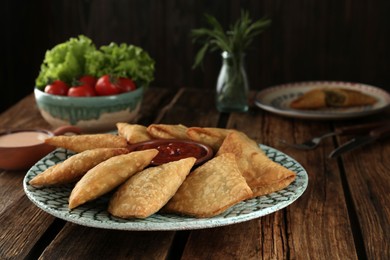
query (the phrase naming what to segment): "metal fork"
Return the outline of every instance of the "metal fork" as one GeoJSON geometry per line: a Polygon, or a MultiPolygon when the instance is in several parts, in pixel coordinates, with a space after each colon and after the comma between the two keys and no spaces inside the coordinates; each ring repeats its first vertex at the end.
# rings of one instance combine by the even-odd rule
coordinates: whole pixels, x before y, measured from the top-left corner
{"type": "Polygon", "coordinates": [[[281,143],[290,147],[303,150],[310,150],[316,148],[320,143],[325,138],[337,135],[336,131],[334,132],[330,132],[313,138],[303,142],[304,143],[296,144],[291,144],[287,142],[284,140],[280,140],[281,143]]]}
{"type": "Polygon", "coordinates": [[[290,147],[303,150],[310,150],[316,148],[320,143],[325,138],[337,135],[361,134],[362,134],[366,133],[373,129],[390,123],[389,121],[385,121],[383,122],[378,122],[366,124],[359,125],[349,126],[338,128],[335,131],[326,133],[320,136],[315,137],[303,142],[304,143],[296,144],[291,144],[287,142],[284,140],[280,140],[280,142],[290,147]]]}

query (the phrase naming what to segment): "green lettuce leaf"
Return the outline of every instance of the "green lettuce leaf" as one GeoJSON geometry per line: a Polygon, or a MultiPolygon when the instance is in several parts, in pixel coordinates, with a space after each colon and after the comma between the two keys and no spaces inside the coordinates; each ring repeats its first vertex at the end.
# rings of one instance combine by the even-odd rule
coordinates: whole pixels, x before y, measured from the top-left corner
{"type": "Polygon", "coordinates": [[[108,45],[101,46],[97,51],[89,52],[84,56],[86,57],[85,70],[86,74],[92,75],[96,77],[99,77],[106,74],[117,77],[125,77],[130,78],[138,84],[136,85],[147,86],[154,80],[155,61],[150,57],[148,53],[141,48],[133,45],[111,43],[108,45]]]}
{"type": "Polygon", "coordinates": [[[45,57],[40,69],[40,72],[36,80],[36,87],[43,90],[46,85],[57,79],[64,81],[70,85],[82,75],[91,75],[96,77],[100,77],[106,74],[116,77],[124,77],[131,78],[139,86],[143,86],[147,87],[154,79],[155,61],[150,57],[148,53],[141,48],[133,45],[111,43],[97,49],[91,39],[81,34],[78,38],[71,38],[67,41],[56,46],[46,52],[45,57]]]}
{"type": "Polygon", "coordinates": [[[41,89],[52,81],[57,79],[62,80],[69,84],[76,78],[84,74],[85,62],[85,55],[96,50],[96,48],[92,41],[86,36],[81,35],[77,38],[71,38],[66,42],[57,45],[45,53],[45,57],[40,69],[40,72],[36,80],[36,86],[41,89]]]}

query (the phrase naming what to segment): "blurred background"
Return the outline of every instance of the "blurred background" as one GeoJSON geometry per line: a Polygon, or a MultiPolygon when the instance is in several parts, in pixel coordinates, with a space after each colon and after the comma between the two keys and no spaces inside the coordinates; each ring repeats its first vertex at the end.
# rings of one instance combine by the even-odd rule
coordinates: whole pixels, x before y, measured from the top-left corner
{"type": "Polygon", "coordinates": [[[112,42],[133,44],[144,48],[156,62],[155,80],[151,85],[156,87],[179,88],[184,86],[214,89],[221,64],[221,58],[218,52],[207,56],[202,69],[192,69],[195,54],[200,46],[193,44],[189,34],[192,29],[206,26],[203,13],[214,15],[225,28],[239,17],[241,8],[248,10],[253,20],[266,16],[272,20],[272,24],[266,31],[256,38],[246,57],[246,64],[251,90],[257,90],[283,83],[312,80],[350,81],[373,85],[390,91],[390,0],[329,0],[323,1],[301,0],[249,0],[245,1],[225,0],[81,0],[77,1],[59,0],[52,1],[48,0],[26,1],[4,0],[2,6],[2,43],[3,49],[1,66],[0,113],[33,91],[35,79],[38,75],[46,50],[73,37],[83,34],[91,38],[97,46],[112,42]]]}

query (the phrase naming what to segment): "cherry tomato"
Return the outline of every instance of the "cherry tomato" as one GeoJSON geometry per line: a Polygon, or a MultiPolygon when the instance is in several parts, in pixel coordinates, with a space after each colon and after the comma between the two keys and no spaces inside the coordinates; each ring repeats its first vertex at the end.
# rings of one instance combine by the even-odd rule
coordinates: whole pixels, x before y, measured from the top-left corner
{"type": "Polygon", "coordinates": [[[74,86],[71,87],[68,92],[68,96],[77,97],[87,97],[96,96],[95,88],[89,85],[85,84],[84,85],[74,86]]]}
{"type": "Polygon", "coordinates": [[[60,80],[56,80],[49,84],[45,87],[44,92],[48,93],[49,94],[66,96],[69,88],[66,83],[60,80]]]}
{"type": "Polygon", "coordinates": [[[95,77],[89,75],[85,75],[81,77],[80,77],[78,81],[84,85],[85,85],[85,84],[90,86],[95,87],[97,80],[95,77]]]}
{"type": "Polygon", "coordinates": [[[114,95],[119,94],[122,92],[115,79],[113,79],[108,75],[104,75],[98,79],[95,86],[95,89],[98,95],[114,95]]]}
{"type": "Polygon", "coordinates": [[[118,85],[122,92],[127,92],[132,91],[136,89],[136,85],[135,85],[134,81],[128,78],[119,78],[118,81],[118,85]]]}

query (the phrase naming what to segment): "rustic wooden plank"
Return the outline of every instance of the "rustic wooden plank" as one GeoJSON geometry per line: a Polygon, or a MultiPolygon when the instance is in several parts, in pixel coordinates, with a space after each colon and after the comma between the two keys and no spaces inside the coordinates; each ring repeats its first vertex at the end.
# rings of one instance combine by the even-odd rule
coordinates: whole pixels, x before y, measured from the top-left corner
{"type": "Polygon", "coordinates": [[[223,228],[223,232],[219,229],[204,230],[200,235],[195,231],[190,234],[188,246],[184,252],[184,257],[189,259],[198,257],[202,258],[215,254],[220,257],[228,257],[240,259],[253,259],[257,258],[274,259],[284,258],[313,259],[323,258],[328,259],[357,259],[353,236],[348,217],[348,211],[341,182],[337,162],[329,161],[326,157],[334,145],[331,139],[326,141],[320,148],[310,152],[287,149],[278,142],[278,138],[282,138],[289,142],[294,142],[304,140],[312,133],[323,131],[330,128],[329,123],[323,122],[314,123],[307,121],[303,121],[274,116],[254,108],[248,113],[234,113],[230,116],[226,127],[242,130],[260,143],[272,146],[287,153],[300,162],[308,172],[309,178],[309,185],[304,195],[286,209],[250,222],[239,224],[246,227],[239,228],[234,226],[223,228]],[[217,242],[206,245],[206,241],[216,241],[205,239],[219,235],[217,242]],[[250,249],[245,248],[243,240],[251,244],[250,249]],[[241,231],[245,230],[245,234],[239,234],[235,232],[236,228],[241,231]],[[197,253],[196,248],[205,248],[209,249],[197,253]],[[238,239],[234,242],[230,242],[234,238],[238,239]]]}
{"type": "Polygon", "coordinates": [[[69,223],[67,223],[52,243],[46,248],[41,257],[44,259],[109,259],[113,257],[116,259],[166,259],[170,249],[170,246],[173,240],[175,232],[124,231],[90,228],[69,223]]]}
{"type": "Polygon", "coordinates": [[[345,173],[356,211],[357,217],[361,227],[361,233],[366,253],[369,259],[389,259],[390,255],[389,243],[390,239],[390,211],[385,205],[389,205],[390,201],[390,197],[388,193],[390,184],[388,173],[390,172],[388,156],[384,156],[390,153],[390,147],[388,144],[380,148],[374,146],[365,148],[368,150],[361,152],[357,152],[343,156],[343,162],[345,169],[345,173]],[[368,153],[373,150],[382,152],[380,155],[373,155],[368,153]],[[350,161],[352,158],[354,162],[350,161]]]}
{"type": "Polygon", "coordinates": [[[214,95],[212,91],[201,92],[195,89],[185,88],[179,90],[179,91],[170,104],[165,107],[157,120],[159,123],[172,124],[182,124],[188,126],[206,126],[211,127],[217,125],[219,118],[219,114],[215,107],[214,99],[214,95]]]}
{"type": "MultiPolygon", "coordinates": [[[[0,230],[2,231],[0,235],[0,259],[19,258],[23,258],[28,255],[30,250],[44,233],[50,226],[55,218],[45,213],[32,204],[24,194],[22,181],[26,171],[9,171],[1,170],[0,175],[0,230]]],[[[33,95],[28,95],[8,110],[0,115],[0,125],[2,129],[13,128],[19,129],[24,128],[44,128],[49,129],[49,125],[42,119],[36,106],[33,95]]]]}
{"type": "MultiPolygon", "coordinates": [[[[0,230],[2,231],[0,235],[0,258],[23,258],[32,254],[40,254],[37,243],[41,238],[45,239],[45,233],[53,229],[51,227],[55,218],[36,207],[24,194],[22,181],[26,172],[24,171],[6,171],[2,170],[0,173],[0,230]]],[[[0,115],[0,124],[3,129],[10,128],[39,128],[52,129],[41,116],[32,93],[21,100],[11,108],[0,115]]],[[[142,120],[151,122],[157,114],[158,109],[166,104],[172,95],[172,91],[161,89],[156,89],[150,88],[145,94],[144,102],[142,105],[138,120],[142,120]]]]}
{"type": "Polygon", "coordinates": [[[44,120],[41,116],[37,106],[35,103],[35,99],[33,94],[29,94],[29,95],[25,97],[18,102],[16,104],[0,115],[0,129],[15,128],[13,129],[39,128],[52,129],[44,120]]]}
{"type": "MultiPolygon", "coordinates": [[[[336,140],[328,139],[314,151],[299,151],[285,147],[277,139],[282,138],[289,142],[300,142],[312,136],[334,128],[331,123],[324,121],[315,122],[275,116],[253,107],[249,113],[233,113],[225,121],[226,115],[221,115],[215,110],[213,91],[203,94],[193,89],[184,89],[177,93],[173,102],[165,106],[173,93],[154,89],[144,98],[146,109],[141,112],[140,120],[145,122],[180,123],[188,125],[211,126],[219,126],[243,130],[258,142],[274,147],[296,159],[309,173],[309,187],[302,197],[285,209],[261,218],[230,226],[188,232],[188,242],[183,241],[179,247],[175,240],[182,232],[132,232],[95,229],[68,223],[42,254],[42,258],[94,258],[118,256],[117,258],[142,258],[165,259],[177,254],[171,253],[184,247],[183,259],[223,258],[246,259],[270,258],[275,259],[354,259],[358,258],[381,259],[388,258],[389,211],[383,206],[389,204],[387,171],[389,173],[388,142],[379,143],[346,155],[340,160],[327,159],[328,154],[335,146],[336,140]],[[351,228],[362,228],[361,234],[352,231],[351,228]],[[164,106],[168,109],[157,116],[164,106]],[[355,247],[364,246],[363,252],[355,247]],[[373,167],[369,162],[377,162],[373,167]],[[343,167],[340,173],[339,164],[343,167]]],[[[5,204],[0,206],[0,228],[6,231],[0,235],[0,258],[15,258],[38,257],[46,244],[42,242],[49,240],[46,232],[59,232],[51,226],[54,218],[35,207],[24,195],[21,183],[24,173],[20,172],[13,174],[4,170],[0,175],[0,196],[0,202],[5,204]]],[[[9,113],[0,115],[0,122],[7,122],[10,126],[21,124],[12,117],[21,116],[21,121],[31,126],[40,125],[36,120],[42,120],[37,110],[34,114],[36,118],[30,118],[19,108],[32,106],[31,96],[23,100],[16,106],[10,109],[9,113]]],[[[339,138],[338,143],[343,142],[347,138],[339,138]]],[[[180,236],[187,241],[187,235],[180,236]]]]}
{"type": "Polygon", "coordinates": [[[161,110],[164,107],[169,103],[174,95],[175,95],[176,91],[172,89],[157,87],[150,87],[146,92],[143,99],[139,115],[136,120],[138,124],[148,125],[154,121],[161,110]]]}
{"type": "Polygon", "coordinates": [[[9,172],[5,170],[0,170],[0,214],[7,210],[9,206],[21,198],[20,197],[24,196],[24,192],[22,186],[21,181],[25,174],[23,171],[19,171],[9,172]]]}
{"type": "Polygon", "coordinates": [[[260,219],[222,227],[191,231],[182,259],[288,259],[289,252],[282,249],[287,247],[287,245],[279,246],[287,243],[288,234],[285,232],[284,213],[282,211],[274,213],[268,217],[264,217],[260,219]]]}
{"type": "MultiPolygon", "coordinates": [[[[40,238],[47,230],[53,222],[55,218],[43,212],[30,202],[26,196],[20,194],[17,199],[11,199],[13,203],[7,203],[6,208],[0,212],[0,259],[23,259],[29,255],[30,251],[35,245],[40,238]]],[[[20,187],[19,191],[23,190],[21,182],[19,182],[20,187]]],[[[1,197],[5,196],[3,193],[1,197]]]]}
{"type": "MultiPolygon", "coordinates": [[[[341,156],[340,162],[345,172],[343,172],[353,204],[353,217],[357,218],[357,223],[361,228],[361,233],[357,233],[359,239],[359,243],[363,246],[368,259],[390,259],[390,209],[386,205],[390,205],[390,196],[388,191],[390,190],[390,156],[390,138],[370,144],[345,154],[341,156]]],[[[341,137],[338,142],[343,143],[350,139],[347,137],[341,137]]]]}
{"type": "Polygon", "coordinates": [[[328,122],[319,121],[314,124],[309,121],[286,119],[280,119],[273,117],[267,115],[268,133],[265,137],[265,142],[286,153],[301,163],[303,167],[307,170],[309,178],[309,184],[305,193],[294,203],[286,209],[287,226],[289,235],[289,252],[292,258],[305,259],[316,259],[320,258],[331,259],[353,259],[357,258],[351,226],[348,217],[348,210],[344,195],[340,173],[337,163],[327,158],[328,155],[334,147],[332,139],[328,139],[316,149],[311,151],[303,151],[285,148],[275,140],[278,136],[282,136],[289,142],[301,142],[316,134],[325,132],[331,128],[328,122]]]}

